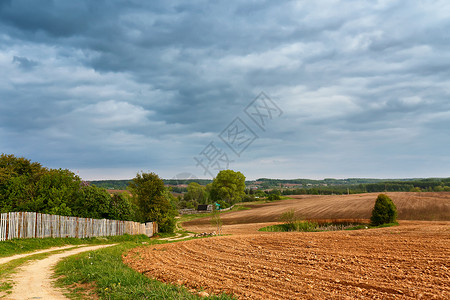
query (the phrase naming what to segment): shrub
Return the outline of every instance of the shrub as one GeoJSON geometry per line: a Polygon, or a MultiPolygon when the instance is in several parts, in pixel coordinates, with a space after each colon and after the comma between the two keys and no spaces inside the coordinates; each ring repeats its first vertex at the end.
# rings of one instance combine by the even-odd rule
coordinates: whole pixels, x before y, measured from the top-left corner
{"type": "Polygon", "coordinates": [[[389,223],[395,223],[397,216],[397,210],[395,205],[391,199],[385,194],[381,194],[377,197],[373,211],[372,209],[371,224],[372,226],[376,226],[389,223]]]}
{"type": "Polygon", "coordinates": [[[295,214],[295,210],[293,209],[291,209],[287,211],[283,212],[280,218],[280,221],[285,223],[288,224],[292,224],[299,220],[295,214]]]}
{"type": "Polygon", "coordinates": [[[271,195],[267,196],[267,200],[271,201],[280,200],[281,200],[281,198],[280,194],[275,193],[273,194],[269,194],[271,195]]]}
{"type": "Polygon", "coordinates": [[[229,207],[231,206],[230,203],[226,202],[222,200],[219,200],[215,202],[218,203],[220,205],[220,209],[224,209],[229,207]]]}
{"type": "Polygon", "coordinates": [[[257,198],[253,195],[245,195],[242,200],[242,202],[252,202],[257,200],[257,198]]]}

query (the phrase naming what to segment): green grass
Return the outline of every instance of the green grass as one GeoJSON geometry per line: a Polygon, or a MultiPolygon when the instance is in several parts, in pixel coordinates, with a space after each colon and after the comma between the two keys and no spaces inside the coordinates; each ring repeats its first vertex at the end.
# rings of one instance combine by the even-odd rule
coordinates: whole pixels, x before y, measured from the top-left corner
{"type": "Polygon", "coordinates": [[[123,235],[121,236],[102,237],[84,238],[80,239],[76,238],[48,238],[40,239],[36,238],[26,239],[16,239],[0,242],[0,257],[5,257],[39,250],[68,245],[95,244],[108,244],[129,241],[145,241],[149,239],[146,235],[123,235]]]}
{"type": "MultiPolygon", "coordinates": [[[[53,247],[57,247],[69,245],[73,245],[75,246],[83,244],[89,245],[117,243],[130,242],[130,241],[141,244],[150,241],[150,238],[144,235],[125,235],[121,236],[103,237],[77,239],[75,238],[56,238],[34,239],[16,239],[0,242],[0,257],[6,257],[18,254],[28,253],[34,251],[47,249],[53,247]]],[[[69,250],[72,248],[68,248],[63,250],[56,250],[44,253],[31,255],[26,257],[16,259],[4,264],[0,265],[0,293],[6,294],[10,293],[12,286],[9,276],[16,271],[14,270],[29,260],[42,259],[50,255],[69,250]]]]}
{"type": "MultiPolygon", "coordinates": [[[[235,204],[240,206],[249,205],[255,205],[260,204],[271,203],[283,200],[288,200],[293,198],[286,196],[281,196],[281,199],[277,200],[268,200],[267,197],[258,198],[258,200],[245,202],[242,202],[235,204]]],[[[252,209],[247,207],[247,208],[244,209],[252,209]]]]}
{"type": "Polygon", "coordinates": [[[384,224],[377,226],[372,226],[369,224],[363,224],[341,223],[324,223],[320,224],[316,222],[306,221],[297,221],[297,222],[278,224],[264,227],[259,229],[259,231],[272,232],[312,232],[327,231],[350,230],[354,230],[369,229],[389,227],[398,225],[398,223],[394,223],[384,224]]]}
{"type": "Polygon", "coordinates": [[[389,223],[383,224],[377,226],[373,226],[369,224],[364,224],[355,226],[345,229],[346,230],[352,230],[369,229],[381,228],[397,226],[400,225],[396,222],[393,223],[389,223]]]}
{"type": "Polygon", "coordinates": [[[297,222],[278,224],[264,227],[259,229],[259,231],[272,232],[307,232],[318,231],[318,224],[314,222],[304,221],[297,221],[297,222]]]}
{"type": "MultiPolygon", "coordinates": [[[[189,221],[201,218],[207,217],[211,217],[213,213],[212,212],[210,213],[203,213],[191,214],[187,214],[179,215],[181,216],[177,219],[179,224],[189,221]]],[[[230,210],[221,212],[221,215],[236,211],[252,209],[250,208],[245,206],[246,204],[250,204],[254,202],[249,202],[247,203],[241,203],[237,204],[230,210]]]]}
{"type": "MultiPolygon", "coordinates": [[[[56,266],[56,276],[60,276],[57,282],[58,286],[72,286],[71,292],[68,296],[74,299],[81,299],[80,294],[83,294],[81,286],[88,287],[102,299],[199,299],[199,296],[192,294],[185,287],[165,284],[153,279],[147,277],[135,271],[123,264],[122,259],[122,254],[126,251],[137,246],[141,246],[141,243],[126,242],[119,245],[77,255],[65,259],[56,266]]],[[[228,295],[223,294],[218,296],[213,295],[206,299],[235,299],[228,295]]],[[[151,240],[149,245],[163,243],[162,241],[155,240],[151,240]]],[[[90,295],[84,296],[89,299],[90,295]]]]}

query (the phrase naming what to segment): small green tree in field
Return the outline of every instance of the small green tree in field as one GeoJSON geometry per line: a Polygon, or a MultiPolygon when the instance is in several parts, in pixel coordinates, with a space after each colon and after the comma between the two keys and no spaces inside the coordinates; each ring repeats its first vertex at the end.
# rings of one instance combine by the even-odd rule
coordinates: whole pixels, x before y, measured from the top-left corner
{"type": "Polygon", "coordinates": [[[397,210],[395,205],[391,199],[385,194],[380,194],[377,198],[374,207],[372,211],[371,221],[371,225],[376,226],[384,224],[392,223],[396,223],[397,214],[397,210]]]}
{"type": "Polygon", "coordinates": [[[280,220],[282,222],[284,222],[284,226],[286,227],[287,231],[296,231],[296,230],[298,226],[297,226],[300,220],[301,219],[297,217],[294,209],[289,209],[291,210],[286,211],[281,215],[280,220]]]}
{"type": "Polygon", "coordinates": [[[222,226],[223,222],[220,215],[220,211],[214,208],[213,213],[211,219],[211,223],[213,226],[217,226],[217,234],[220,235],[221,235],[222,231],[222,226]]]}

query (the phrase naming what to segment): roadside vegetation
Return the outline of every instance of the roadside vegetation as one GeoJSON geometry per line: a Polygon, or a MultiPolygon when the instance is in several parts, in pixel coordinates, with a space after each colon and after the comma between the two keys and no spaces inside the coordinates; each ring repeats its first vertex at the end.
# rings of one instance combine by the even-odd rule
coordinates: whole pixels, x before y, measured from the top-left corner
{"type": "MultiPolygon", "coordinates": [[[[44,250],[55,247],[69,246],[72,245],[75,247],[81,245],[94,245],[120,243],[142,244],[150,241],[151,239],[144,235],[125,235],[121,236],[107,237],[85,238],[80,239],[76,238],[55,238],[33,239],[17,239],[0,242],[0,257],[7,257],[19,254],[23,254],[39,250],[44,250]]],[[[9,275],[14,272],[16,268],[30,260],[42,259],[48,256],[68,250],[72,248],[67,248],[63,250],[54,250],[49,252],[34,254],[24,257],[15,259],[7,263],[0,265],[0,293],[4,293],[7,294],[12,287],[12,283],[9,279],[9,275]]]]}
{"type": "Polygon", "coordinates": [[[38,250],[48,249],[54,247],[59,247],[69,245],[86,245],[109,244],[132,241],[135,242],[145,242],[151,239],[145,235],[127,235],[103,237],[81,238],[46,238],[14,239],[0,242],[0,257],[4,257],[31,252],[38,250]]]}
{"type": "Polygon", "coordinates": [[[47,168],[36,162],[32,162],[25,158],[12,155],[1,154],[0,159],[0,213],[21,211],[26,212],[34,212],[57,215],[81,217],[86,218],[119,220],[143,222],[157,222],[161,232],[170,232],[174,229],[176,210],[176,199],[164,185],[163,181],[155,173],[138,173],[129,185],[129,192],[111,194],[103,188],[98,187],[82,180],[72,172],[68,170],[47,168]]]}
{"type": "Polygon", "coordinates": [[[51,255],[59,253],[65,251],[69,250],[72,248],[67,248],[63,250],[57,250],[49,252],[36,254],[28,256],[21,258],[15,259],[7,263],[0,265],[0,299],[2,296],[2,294],[7,294],[11,293],[12,286],[12,282],[10,279],[10,275],[15,272],[15,269],[30,260],[38,260],[43,259],[51,255]]]}
{"type": "MultiPolygon", "coordinates": [[[[55,247],[70,245],[90,245],[119,243],[119,245],[99,250],[86,252],[63,260],[56,267],[55,276],[59,278],[56,285],[70,289],[68,296],[73,299],[91,299],[95,295],[102,299],[198,299],[200,291],[189,290],[185,287],[162,283],[142,275],[123,264],[121,255],[128,250],[140,246],[150,246],[169,242],[141,235],[125,235],[123,236],[78,239],[74,238],[18,239],[0,242],[0,250],[1,256],[7,256],[55,247]]],[[[16,259],[0,266],[0,293],[7,294],[12,287],[9,275],[14,272],[16,268],[30,260],[39,259],[71,249],[71,247],[63,250],[57,250],[16,259]]],[[[212,295],[206,299],[235,299],[226,294],[217,296],[212,295]]]]}
{"type": "Polygon", "coordinates": [[[1,154],[0,159],[0,213],[20,211],[25,211],[67,216],[102,219],[102,218],[119,220],[138,221],[135,217],[136,206],[127,194],[119,194],[111,195],[105,190],[83,181],[71,171],[60,169],[49,169],[36,162],[32,162],[25,158],[12,155],[1,154]]]}
{"type": "MultiPolygon", "coordinates": [[[[122,255],[128,250],[138,246],[142,246],[142,242],[126,242],[119,245],[73,256],[65,259],[56,266],[56,275],[58,278],[57,284],[60,286],[69,287],[71,291],[67,296],[73,299],[89,299],[95,294],[101,299],[200,299],[199,291],[193,290],[188,290],[185,286],[178,285],[166,284],[150,278],[131,269],[122,262],[122,255]]],[[[224,294],[219,296],[211,295],[205,299],[236,299],[229,295],[224,294]]],[[[148,241],[146,247],[152,247],[152,245],[164,243],[166,242],[153,239],[148,241]]]]}

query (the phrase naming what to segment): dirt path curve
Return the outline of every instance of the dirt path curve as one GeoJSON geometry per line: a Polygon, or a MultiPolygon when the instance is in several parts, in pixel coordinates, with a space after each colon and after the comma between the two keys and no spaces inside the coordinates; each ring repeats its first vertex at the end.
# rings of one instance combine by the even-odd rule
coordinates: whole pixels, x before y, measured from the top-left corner
{"type": "MultiPolygon", "coordinates": [[[[33,255],[38,254],[54,251],[67,249],[68,248],[72,248],[77,247],[77,245],[66,245],[68,246],[57,247],[36,251],[28,253],[20,254],[12,256],[0,258],[0,264],[4,264],[16,259],[17,259],[33,255]]],[[[84,245],[78,245],[78,248],[79,247],[86,246],[84,245]]]]}
{"type": "Polygon", "coordinates": [[[161,238],[158,240],[172,241],[176,241],[186,239],[194,236],[194,234],[189,233],[188,235],[184,236],[180,235],[182,234],[177,233],[176,236],[173,237],[161,238]]]}
{"type": "Polygon", "coordinates": [[[78,248],[61,253],[52,255],[44,259],[30,262],[18,269],[18,273],[14,274],[12,277],[13,282],[15,283],[12,292],[6,299],[12,300],[39,299],[52,300],[67,299],[63,294],[62,290],[53,287],[52,281],[53,268],[60,259],[83,252],[95,250],[114,245],[101,245],[78,248]]]}

